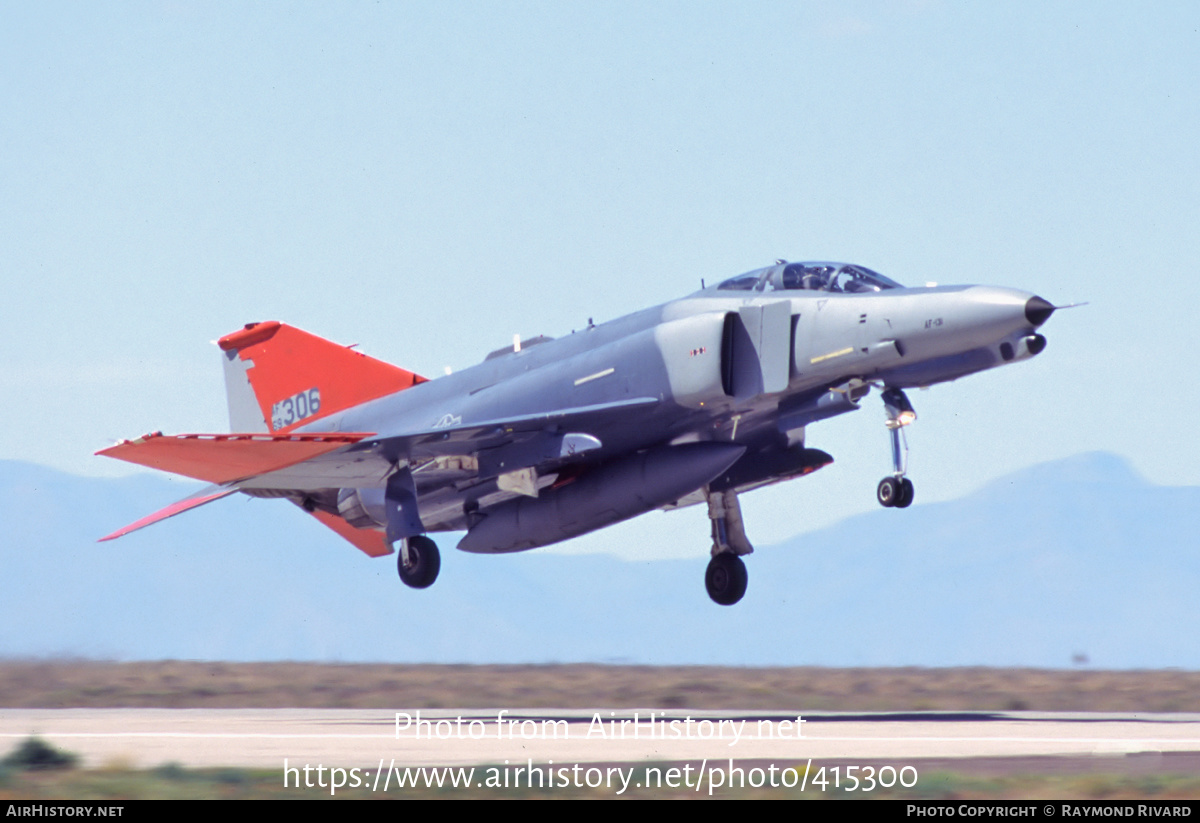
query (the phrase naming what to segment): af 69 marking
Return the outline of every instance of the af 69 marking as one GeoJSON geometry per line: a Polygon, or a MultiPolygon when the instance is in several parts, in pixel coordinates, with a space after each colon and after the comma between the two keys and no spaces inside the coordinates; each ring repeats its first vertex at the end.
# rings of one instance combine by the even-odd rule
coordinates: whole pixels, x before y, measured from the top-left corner
{"type": "Polygon", "coordinates": [[[276,430],[281,429],[318,414],[321,407],[320,389],[314,388],[299,392],[272,405],[272,428],[276,430]]]}

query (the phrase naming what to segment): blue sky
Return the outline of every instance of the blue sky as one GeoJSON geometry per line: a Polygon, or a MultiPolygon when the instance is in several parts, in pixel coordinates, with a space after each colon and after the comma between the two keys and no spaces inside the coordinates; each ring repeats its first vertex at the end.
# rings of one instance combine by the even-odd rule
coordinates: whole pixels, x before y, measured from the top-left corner
{"type": "MultiPolygon", "coordinates": [[[[1049,459],[1100,449],[1119,453],[1156,484],[1200,484],[1195,411],[1200,406],[1195,349],[1200,233],[1200,7],[1193,3],[956,3],[934,2],[761,3],[0,3],[0,352],[0,455],[83,474],[121,474],[133,469],[90,455],[115,439],[149,431],[222,431],[228,424],[214,339],[250,320],[280,319],[430,376],[465,367],[520,335],[560,334],[652,305],[778,258],[855,260],[907,284],[980,282],[1025,288],[1056,302],[1091,301],[1047,323],[1048,350],[1035,360],[912,394],[921,419],[909,431],[918,503],[954,498],[1002,474],[1049,459]]],[[[746,496],[751,539],[768,543],[874,506],[874,484],[890,465],[881,405],[871,397],[861,411],[809,428],[809,441],[839,461],[813,477],[746,496]]],[[[679,554],[703,552],[708,526],[696,511],[648,517],[576,542],[580,550],[660,551],[681,530],[696,536],[679,554]]]]}

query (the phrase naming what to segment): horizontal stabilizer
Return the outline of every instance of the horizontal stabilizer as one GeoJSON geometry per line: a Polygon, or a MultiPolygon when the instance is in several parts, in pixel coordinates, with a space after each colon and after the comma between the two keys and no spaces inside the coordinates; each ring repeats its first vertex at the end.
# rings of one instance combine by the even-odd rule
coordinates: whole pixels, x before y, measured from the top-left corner
{"type": "Polygon", "coordinates": [[[132,532],[234,493],[235,489],[227,489],[211,486],[198,493],[170,505],[104,537],[100,538],[98,542],[112,540],[132,532]]]}
{"type": "Polygon", "coordinates": [[[186,434],[169,436],[153,433],[137,439],[124,441],[97,454],[214,483],[225,484],[288,467],[354,444],[371,435],[367,433],[329,433],[280,435],[258,434],[186,434]]]}

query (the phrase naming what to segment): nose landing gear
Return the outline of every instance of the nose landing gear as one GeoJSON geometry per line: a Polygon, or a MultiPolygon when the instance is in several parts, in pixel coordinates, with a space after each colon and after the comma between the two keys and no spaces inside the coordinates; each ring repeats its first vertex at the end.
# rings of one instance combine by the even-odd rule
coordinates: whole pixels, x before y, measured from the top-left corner
{"type": "Polygon", "coordinates": [[[911,480],[906,477],[889,476],[881,480],[877,488],[877,500],[882,506],[887,507],[905,508],[912,503],[914,496],[914,487],[911,480]]]}
{"type": "Polygon", "coordinates": [[[881,480],[877,488],[877,500],[883,507],[907,508],[913,501],[915,492],[912,481],[906,477],[908,448],[902,429],[916,419],[916,414],[910,402],[902,390],[895,388],[888,388],[881,394],[888,417],[886,424],[890,434],[893,466],[893,474],[881,480]]]}

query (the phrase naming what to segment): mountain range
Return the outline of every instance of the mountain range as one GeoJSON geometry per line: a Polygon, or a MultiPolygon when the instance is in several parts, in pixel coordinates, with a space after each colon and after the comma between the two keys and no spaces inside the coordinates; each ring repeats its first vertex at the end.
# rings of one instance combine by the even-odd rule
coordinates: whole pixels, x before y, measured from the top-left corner
{"type": "Polygon", "coordinates": [[[288,660],[473,663],[609,662],[614,663],[781,666],[1002,666],[1200,669],[1200,566],[1195,535],[1200,534],[1200,488],[1149,485],[1115,454],[1090,453],[1025,469],[960,499],[854,516],[824,530],[759,547],[748,561],[750,584],[745,600],[731,608],[714,605],[703,592],[704,549],[692,560],[628,561],[604,554],[570,555],[536,551],[504,556],[466,555],[444,539],[441,577],[430,590],[408,590],[396,578],[394,558],[369,559],[285,502],[230,498],[108,544],[95,538],[191,491],[175,481],[144,475],[118,479],[73,476],[28,463],[0,460],[0,656],[117,659],[288,660]]]}

